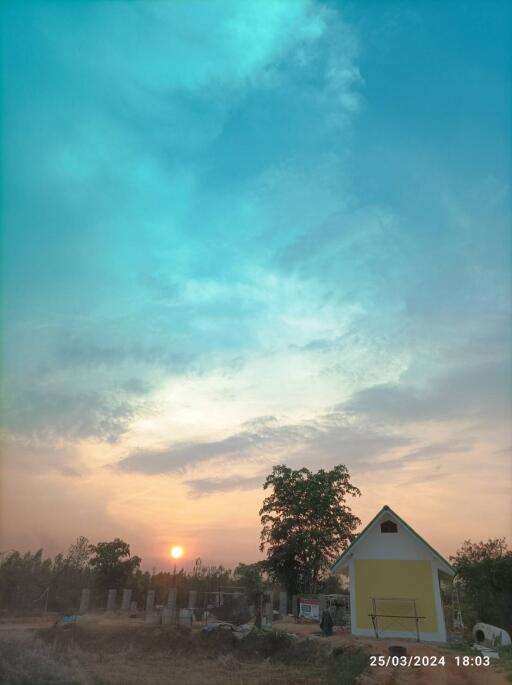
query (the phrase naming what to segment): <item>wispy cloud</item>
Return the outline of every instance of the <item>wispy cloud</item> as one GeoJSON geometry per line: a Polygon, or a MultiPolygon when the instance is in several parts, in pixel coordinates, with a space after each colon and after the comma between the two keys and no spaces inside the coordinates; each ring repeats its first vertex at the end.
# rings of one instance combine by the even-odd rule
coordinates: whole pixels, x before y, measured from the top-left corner
{"type": "MultiPolygon", "coordinates": [[[[125,431],[122,424],[137,407],[128,389],[132,378],[143,379],[138,388],[153,388],[163,379],[185,373],[204,373],[206,366],[227,364],[254,351],[267,311],[256,284],[244,274],[253,273],[262,253],[251,247],[264,226],[274,223],[275,190],[262,179],[281,178],[281,185],[295,195],[294,169],[303,167],[312,143],[325,135],[326,122],[352,116],[361,82],[354,61],[356,48],[351,31],[336,12],[308,0],[244,3],[223,0],[207,8],[199,4],[78,3],[59,6],[42,3],[5,11],[10,28],[12,68],[7,66],[5,117],[11,143],[6,151],[8,204],[4,209],[11,257],[3,286],[9,297],[7,324],[12,332],[5,347],[10,421],[18,431],[24,421],[27,433],[38,432],[43,424],[49,433],[111,439],[125,431]],[[25,50],[37,56],[37,74],[20,55],[25,50]],[[308,140],[304,139],[304,105],[317,123],[308,126],[308,140]],[[48,409],[32,389],[35,381],[49,397],[48,409]],[[275,113],[270,130],[265,122],[270,107],[275,113]],[[45,235],[44,256],[38,246],[40,231],[45,235]],[[242,161],[238,152],[241,142],[247,149],[242,161]],[[18,236],[22,236],[22,253],[16,248],[18,236]],[[275,143],[283,146],[277,161],[275,143]],[[31,204],[21,200],[30,192],[31,204]],[[256,144],[253,132],[263,139],[256,144]]],[[[274,276],[259,264],[258,268],[265,278],[274,276]]]]}
{"type": "Polygon", "coordinates": [[[164,450],[138,450],[122,459],[114,467],[122,471],[148,474],[177,473],[218,459],[220,463],[241,464],[250,462],[276,463],[285,456],[288,463],[303,465],[306,461],[329,466],[341,462],[356,466],[358,461],[382,454],[391,449],[409,444],[409,438],[393,435],[348,423],[341,414],[332,413],[320,418],[299,424],[283,425],[272,419],[257,420],[244,429],[221,440],[210,442],[197,442],[172,446],[164,450]]]}
{"type": "Polygon", "coordinates": [[[109,443],[115,442],[127,431],[139,405],[137,400],[129,401],[128,395],[106,390],[99,391],[74,389],[68,387],[58,388],[46,387],[42,385],[38,389],[20,388],[12,398],[10,404],[4,414],[4,419],[13,433],[48,441],[49,447],[63,439],[78,441],[91,438],[109,443]]]}
{"type": "Polygon", "coordinates": [[[438,376],[422,387],[400,384],[375,386],[356,392],[351,400],[344,405],[344,409],[352,413],[390,422],[397,423],[486,419],[490,421],[504,419],[509,416],[512,405],[511,380],[511,365],[509,358],[456,368],[438,376]]]}
{"type": "Polygon", "coordinates": [[[193,498],[203,497],[221,492],[226,492],[250,490],[261,488],[265,480],[265,475],[260,476],[246,477],[235,476],[224,478],[209,478],[187,480],[183,483],[190,489],[189,496],[193,498]]]}
{"type": "Polygon", "coordinates": [[[16,456],[10,463],[11,468],[22,473],[24,477],[37,476],[46,476],[51,473],[71,478],[80,478],[89,473],[90,469],[73,445],[57,445],[43,441],[28,439],[20,435],[10,435],[3,438],[2,449],[5,454],[16,456]]]}

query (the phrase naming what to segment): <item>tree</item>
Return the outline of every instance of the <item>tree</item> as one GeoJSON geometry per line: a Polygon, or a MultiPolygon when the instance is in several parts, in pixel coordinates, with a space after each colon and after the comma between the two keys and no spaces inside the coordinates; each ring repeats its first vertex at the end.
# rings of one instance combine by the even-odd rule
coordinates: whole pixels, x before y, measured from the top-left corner
{"type": "Polygon", "coordinates": [[[43,550],[40,549],[34,553],[28,552],[22,555],[17,551],[9,552],[2,560],[0,566],[0,607],[7,609],[16,609],[26,611],[31,611],[39,607],[38,601],[43,593],[50,585],[52,572],[52,563],[50,559],[43,559],[43,550]]]}
{"type": "Polygon", "coordinates": [[[331,573],[322,578],[321,588],[320,591],[325,594],[340,594],[347,593],[346,586],[343,585],[342,578],[339,574],[335,574],[331,573]]]}
{"type": "MultiPolygon", "coordinates": [[[[137,602],[143,605],[147,594],[147,591],[154,586],[154,577],[152,580],[151,574],[147,571],[143,572],[139,569],[137,569],[130,579],[129,586],[132,590],[132,600],[137,602]]],[[[166,598],[162,596],[159,599],[160,602],[166,602],[166,598]]]]}
{"type": "Polygon", "coordinates": [[[456,569],[462,588],[465,612],[471,617],[471,621],[484,621],[504,628],[510,631],[512,626],[512,551],[508,550],[505,538],[497,538],[482,542],[474,543],[467,539],[451,559],[456,569]]]}
{"type": "Polygon", "coordinates": [[[234,578],[235,582],[243,586],[250,602],[254,604],[259,600],[264,590],[263,571],[263,565],[261,561],[249,564],[239,563],[234,572],[234,578]]]}
{"type": "Polygon", "coordinates": [[[100,589],[105,590],[125,587],[129,582],[134,572],[141,565],[141,558],[137,556],[130,556],[130,545],[116,537],[112,542],[100,542],[96,545],[90,545],[90,551],[94,556],[90,559],[89,563],[95,570],[95,583],[100,589]]]}
{"type": "Polygon", "coordinates": [[[91,554],[91,546],[88,539],[83,536],[79,536],[74,543],[70,546],[65,560],[67,564],[77,569],[85,569],[88,565],[91,554]]]}
{"type": "Polygon", "coordinates": [[[450,559],[459,568],[464,568],[470,565],[476,564],[491,559],[499,559],[508,554],[506,540],[505,538],[497,538],[495,539],[490,539],[486,542],[482,542],[474,543],[470,540],[465,540],[460,549],[457,551],[455,556],[451,556],[450,559]]]}
{"type": "Polygon", "coordinates": [[[50,606],[61,610],[68,611],[78,608],[81,590],[90,585],[92,571],[88,563],[91,553],[91,547],[86,537],[80,536],[69,548],[66,556],[59,554],[53,559],[50,593],[50,606]]]}
{"type": "Polygon", "coordinates": [[[314,473],[305,468],[294,470],[279,464],[265,480],[264,489],[272,488],[272,493],[265,498],[260,513],[262,527],[260,550],[266,550],[267,556],[264,566],[271,577],[285,586],[288,592],[295,593],[315,590],[322,575],[354,538],[354,531],[360,523],[359,518],[353,515],[345,500],[347,496],[360,496],[360,490],[350,482],[350,475],[345,465],[337,465],[331,471],[320,470],[314,473]]]}

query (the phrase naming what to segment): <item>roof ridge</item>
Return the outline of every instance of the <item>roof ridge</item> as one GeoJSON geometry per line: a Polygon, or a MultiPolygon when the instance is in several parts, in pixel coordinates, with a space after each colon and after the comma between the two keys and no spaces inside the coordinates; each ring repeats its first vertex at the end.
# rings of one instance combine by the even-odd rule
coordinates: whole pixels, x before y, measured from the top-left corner
{"type": "Polygon", "coordinates": [[[438,552],[401,517],[390,507],[388,505],[384,505],[363,529],[343,552],[334,564],[330,565],[332,571],[348,553],[352,547],[356,545],[367,531],[384,511],[390,512],[394,516],[417,538],[427,547],[432,551],[434,555],[448,567],[452,571],[454,571],[453,566],[438,552]]]}

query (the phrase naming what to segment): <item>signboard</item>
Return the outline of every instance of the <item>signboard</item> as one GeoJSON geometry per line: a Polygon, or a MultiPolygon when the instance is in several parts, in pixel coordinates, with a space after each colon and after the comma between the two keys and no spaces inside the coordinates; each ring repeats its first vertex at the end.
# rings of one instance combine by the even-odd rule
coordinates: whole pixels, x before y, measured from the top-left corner
{"type": "Polygon", "coordinates": [[[299,600],[299,616],[304,618],[308,618],[314,620],[319,620],[320,614],[320,602],[318,599],[308,598],[302,598],[302,596],[299,600]]]}

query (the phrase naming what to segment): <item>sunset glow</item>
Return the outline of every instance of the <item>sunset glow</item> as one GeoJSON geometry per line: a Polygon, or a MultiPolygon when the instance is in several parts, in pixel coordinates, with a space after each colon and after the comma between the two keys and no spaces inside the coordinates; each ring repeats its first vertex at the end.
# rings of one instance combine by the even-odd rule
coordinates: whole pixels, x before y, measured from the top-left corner
{"type": "Polygon", "coordinates": [[[353,513],[366,523],[387,503],[447,558],[468,538],[510,537],[511,501],[511,183],[510,71],[507,35],[512,3],[477,0],[455,3],[345,2],[341,0],[231,0],[175,2],[39,2],[1,2],[2,69],[1,361],[0,551],[43,549],[45,558],[65,551],[81,535],[92,544],[121,538],[146,570],[218,565],[229,567],[260,560],[260,515],[266,478],[276,463],[316,471],[344,463],[362,496],[352,502],[353,513]]]}

